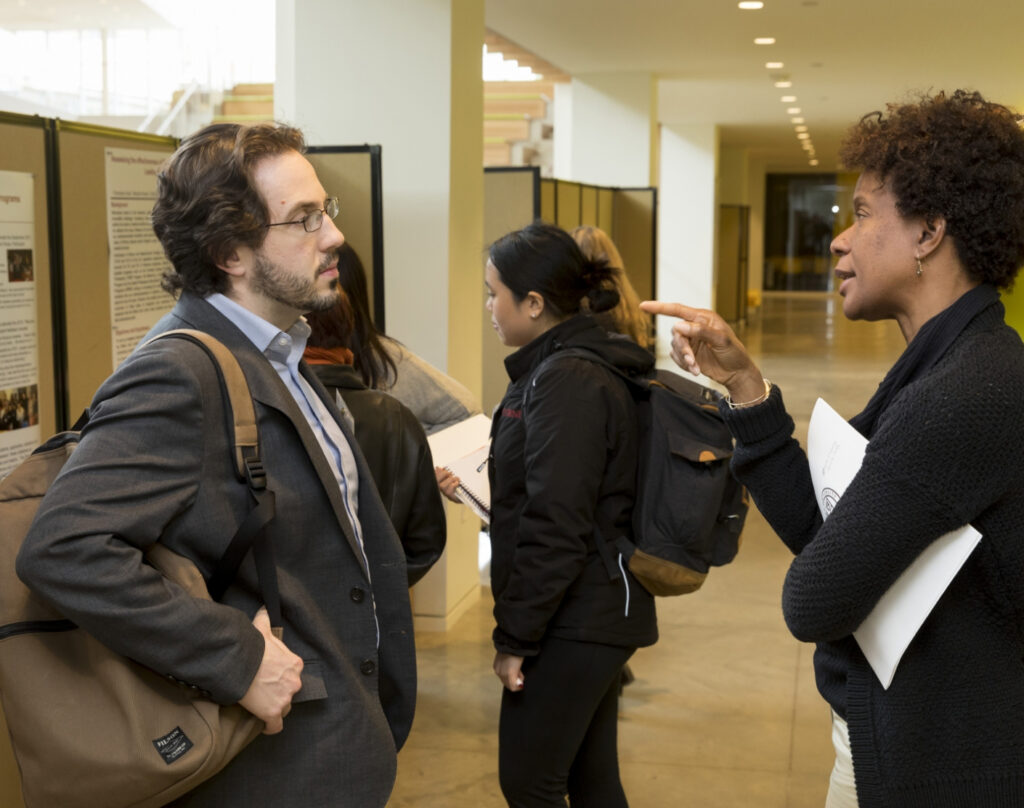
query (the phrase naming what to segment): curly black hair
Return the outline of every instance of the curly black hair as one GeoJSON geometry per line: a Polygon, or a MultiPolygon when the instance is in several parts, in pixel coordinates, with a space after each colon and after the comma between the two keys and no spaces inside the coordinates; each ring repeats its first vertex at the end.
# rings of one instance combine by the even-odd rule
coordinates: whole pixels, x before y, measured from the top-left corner
{"type": "Polygon", "coordinates": [[[161,283],[165,290],[175,295],[184,290],[203,296],[226,290],[229,277],[217,267],[238,245],[259,249],[266,235],[269,220],[265,202],[254,184],[253,173],[260,160],[290,151],[304,152],[304,141],[300,130],[284,125],[261,124],[250,126],[235,124],[213,124],[186,138],[163,166],[157,178],[158,196],[152,211],[153,228],[172,266],[165,271],[161,283]]]}
{"type": "Polygon", "coordinates": [[[877,175],[895,196],[897,208],[903,217],[943,218],[960,260],[971,278],[1005,289],[1011,288],[1024,259],[1024,132],[1020,125],[1021,117],[1006,107],[987,101],[978,93],[958,89],[951,94],[922,95],[916,103],[888,104],[887,113],[871,112],[850,129],[840,149],[840,160],[848,167],[877,175]]]}

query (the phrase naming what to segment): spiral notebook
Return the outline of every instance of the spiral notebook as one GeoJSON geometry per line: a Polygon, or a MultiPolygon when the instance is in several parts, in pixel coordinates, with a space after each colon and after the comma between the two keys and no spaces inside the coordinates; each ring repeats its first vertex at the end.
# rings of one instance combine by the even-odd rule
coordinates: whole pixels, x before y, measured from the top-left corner
{"type": "Polygon", "coordinates": [[[479,414],[429,436],[428,440],[435,465],[447,469],[460,479],[460,484],[455,493],[458,498],[467,505],[486,523],[490,523],[490,496],[487,460],[489,454],[491,421],[487,416],[479,414]]]}

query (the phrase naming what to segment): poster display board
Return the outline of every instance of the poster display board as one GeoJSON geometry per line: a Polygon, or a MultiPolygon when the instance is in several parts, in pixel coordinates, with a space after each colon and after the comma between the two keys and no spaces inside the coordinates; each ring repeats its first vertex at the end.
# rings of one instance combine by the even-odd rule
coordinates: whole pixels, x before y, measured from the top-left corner
{"type": "Polygon", "coordinates": [[[158,263],[164,253],[147,219],[155,193],[156,171],[164,159],[176,149],[176,139],[141,134],[118,129],[56,121],[55,148],[59,193],[59,224],[57,234],[62,269],[58,292],[65,332],[66,404],[69,421],[73,422],[88,405],[97,388],[156,320],[173,306],[173,297],[161,290],[158,263]]]}
{"type": "Polygon", "coordinates": [[[371,309],[377,329],[385,331],[383,216],[381,169],[381,147],[376,145],[357,146],[315,146],[308,149],[306,155],[315,169],[322,184],[329,194],[339,199],[339,213],[336,223],[360,259],[366,272],[371,309]]]}
{"type": "Polygon", "coordinates": [[[161,245],[154,235],[150,214],[156,198],[157,187],[156,176],[164,157],[158,153],[134,149],[106,147],[104,151],[106,188],[107,234],[109,249],[109,291],[111,318],[112,367],[116,367],[168,309],[168,294],[160,287],[160,278],[169,265],[161,245]]]}
{"type": "Polygon", "coordinates": [[[41,442],[40,415],[40,372],[37,312],[38,294],[35,279],[35,251],[34,175],[26,172],[0,171],[0,478],[8,473],[41,442]]]}

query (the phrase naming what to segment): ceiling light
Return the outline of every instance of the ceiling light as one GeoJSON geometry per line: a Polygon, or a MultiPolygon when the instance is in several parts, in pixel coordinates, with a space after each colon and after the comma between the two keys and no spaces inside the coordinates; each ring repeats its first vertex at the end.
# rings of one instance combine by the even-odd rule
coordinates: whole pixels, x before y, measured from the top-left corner
{"type": "Polygon", "coordinates": [[[776,81],[773,85],[777,88],[784,89],[792,87],[792,81],[776,81]]]}
{"type": "Polygon", "coordinates": [[[809,128],[805,125],[799,125],[795,127],[795,131],[798,132],[807,132],[809,128]]]}
{"type": "Polygon", "coordinates": [[[783,103],[792,103],[797,100],[797,96],[786,95],[788,96],[782,96],[779,100],[783,103]]]}
{"type": "Polygon", "coordinates": [[[797,138],[803,140],[810,138],[810,136],[808,132],[800,132],[797,134],[797,138]]]}
{"type": "Polygon", "coordinates": [[[738,3],[738,8],[745,10],[758,10],[763,8],[764,3],[759,0],[743,0],[738,3]]]}
{"type": "Polygon", "coordinates": [[[771,37],[759,37],[754,39],[754,44],[759,45],[772,45],[776,42],[775,38],[771,37]]]}
{"type": "Polygon", "coordinates": [[[794,117],[792,118],[791,119],[791,123],[796,124],[803,124],[806,120],[802,117],[794,117]]]}
{"type": "Polygon", "coordinates": [[[784,62],[765,62],[765,68],[773,70],[776,69],[780,69],[784,68],[784,62]]]}
{"type": "Polygon", "coordinates": [[[813,166],[817,166],[820,162],[816,159],[813,159],[809,161],[809,165],[813,166]]]}
{"type": "Polygon", "coordinates": [[[801,108],[797,107],[791,107],[786,110],[787,114],[792,115],[799,115],[801,112],[801,108]]]}

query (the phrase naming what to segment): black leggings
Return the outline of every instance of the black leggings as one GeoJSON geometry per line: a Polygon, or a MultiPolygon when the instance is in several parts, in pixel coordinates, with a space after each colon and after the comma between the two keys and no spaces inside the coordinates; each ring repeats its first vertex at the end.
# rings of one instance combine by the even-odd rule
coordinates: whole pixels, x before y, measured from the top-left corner
{"type": "Polygon", "coordinates": [[[622,668],[635,649],[552,638],[544,639],[539,655],[524,660],[524,688],[516,693],[503,689],[499,734],[499,775],[502,792],[511,808],[540,808],[544,806],[565,806],[566,793],[573,808],[628,808],[619,777],[617,754],[617,728],[618,694],[622,668]]]}

